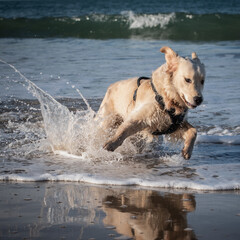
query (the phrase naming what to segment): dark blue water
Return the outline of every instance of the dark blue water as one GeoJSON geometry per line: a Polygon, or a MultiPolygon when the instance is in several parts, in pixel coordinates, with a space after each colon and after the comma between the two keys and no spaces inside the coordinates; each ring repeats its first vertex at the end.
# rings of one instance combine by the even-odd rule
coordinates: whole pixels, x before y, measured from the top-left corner
{"type": "Polygon", "coordinates": [[[240,6],[239,1],[166,1],[128,1],[66,1],[0,1],[0,37],[5,38],[9,37],[20,38],[67,38],[72,37],[76,38],[105,39],[125,38],[130,39],[152,39],[165,40],[169,39],[174,40],[209,41],[239,40],[240,36],[238,29],[240,22],[240,6]]]}
{"type": "Polygon", "coordinates": [[[59,17],[66,16],[71,17],[92,14],[118,14],[124,11],[132,11],[138,14],[166,13],[177,12],[182,12],[200,14],[225,13],[232,14],[240,14],[240,4],[238,0],[231,0],[227,1],[221,0],[201,0],[203,1],[185,0],[178,1],[172,0],[165,1],[163,0],[153,0],[147,1],[125,0],[121,1],[113,0],[101,0],[97,1],[91,0],[84,1],[74,0],[31,0],[33,1],[25,0],[4,0],[0,2],[0,17],[13,18],[24,17],[29,18],[54,17],[59,17]]]}

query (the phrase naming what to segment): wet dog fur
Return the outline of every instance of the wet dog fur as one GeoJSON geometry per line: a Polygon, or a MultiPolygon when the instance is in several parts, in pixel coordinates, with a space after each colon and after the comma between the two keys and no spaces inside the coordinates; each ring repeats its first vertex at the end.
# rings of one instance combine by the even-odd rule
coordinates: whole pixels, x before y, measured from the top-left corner
{"type": "MultiPolygon", "coordinates": [[[[166,46],[159,50],[165,54],[166,62],[152,73],[152,81],[157,91],[163,98],[165,109],[162,109],[158,102],[156,101],[154,92],[151,85],[151,80],[143,81],[139,87],[137,93],[136,101],[133,100],[134,93],[137,88],[137,78],[133,78],[116,82],[110,85],[102,102],[98,114],[102,121],[101,127],[105,129],[116,128],[116,133],[105,143],[104,148],[109,151],[113,151],[121,145],[126,138],[136,133],[143,131],[151,136],[154,131],[158,130],[162,131],[171,125],[171,120],[166,110],[175,109],[175,115],[188,111],[186,110],[195,108],[201,104],[203,100],[202,92],[205,78],[205,70],[204,66],[199,59],[196,53],[192,53],[192,59],[180,57],[174,50],[166,46]]],[[[196,129],[189,123],[188,123],[186,116],[181,125],[172,135],[184,141],[184,146],[182,150],[182,154],[185,159],[190,159],[197,134],[196,129]]]]}

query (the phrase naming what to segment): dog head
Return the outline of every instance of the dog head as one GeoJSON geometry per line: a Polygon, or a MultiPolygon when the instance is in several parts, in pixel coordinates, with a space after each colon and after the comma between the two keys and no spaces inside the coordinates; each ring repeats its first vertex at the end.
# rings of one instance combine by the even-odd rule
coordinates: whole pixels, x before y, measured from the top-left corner
{"type": "Polygon", "coordinates": [[[198,106],[202,103],[203,99],[202,92],[204,84],[205,78],[205,71],[204,64],[201,63],[196,53],[192,52],[192,59],[186,58],[181,57],[169,47],[164,47],[159,50],[165,54],[165,58],[167,63],[167,72],[170,76],[170,80],[172,85],[173,85],[174,89],[178,94],[184,104],[189,108],[194,108],[198,106]]]}

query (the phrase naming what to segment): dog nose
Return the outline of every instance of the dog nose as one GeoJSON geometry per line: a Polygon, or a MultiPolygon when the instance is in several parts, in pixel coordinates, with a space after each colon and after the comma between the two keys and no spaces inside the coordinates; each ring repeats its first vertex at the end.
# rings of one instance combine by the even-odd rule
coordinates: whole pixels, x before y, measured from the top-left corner
{"type": "Polygon", "coordinates": [[[201,96],[196,96],[195,95],[194,100],[197,105],[200,105],[202,103],[203,99],[201,96]]]}

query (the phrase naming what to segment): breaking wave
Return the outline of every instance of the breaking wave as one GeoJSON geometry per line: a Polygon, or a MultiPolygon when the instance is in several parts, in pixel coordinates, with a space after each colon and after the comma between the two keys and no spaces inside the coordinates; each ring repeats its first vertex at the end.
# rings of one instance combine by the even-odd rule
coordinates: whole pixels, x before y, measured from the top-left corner
{"type": "Polygon", "coordinates": [[[240,40],[240,35],[238,29],[240,22],[239,14],[212,13],[210,14],[172,13],[142,14],[137,14],[132,11],[124,11],[120,14],[113,15],[101,14],[92,14],[73,17],[53,17],[31,18],[0,18],[0,37],[5,38],[11,37],[28,38],[65,38],[69,37],[78,38],[103,39],[121,38],[158,39],[164,40],[168,39],[173,40],[208,41],[240,40]]]}

